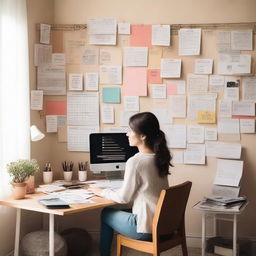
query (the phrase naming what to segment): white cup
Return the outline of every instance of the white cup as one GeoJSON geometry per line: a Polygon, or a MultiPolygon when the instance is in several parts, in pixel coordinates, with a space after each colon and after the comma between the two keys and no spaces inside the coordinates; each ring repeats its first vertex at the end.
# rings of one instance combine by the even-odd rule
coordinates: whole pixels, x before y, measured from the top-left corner
{"type": "Polygon", "coordinates": [[[87,171],[78,171],[78,177],[79,181],[81,181],[82,182],[87,180],[87,171]]]}
{"type": "Polygon", "coordinates": [[[46,171],[48,172],[44,171],[43,174],[43,182],[46,184],[52,183],[53,179],[53,172],[51,171],[46,171]]]}
{"type": "Polygon", "coordinates": [[[71,181],[72,179],[72,171],[65,171],[63,172],[64,176],[64,180],[67,181],[71,181]]]}

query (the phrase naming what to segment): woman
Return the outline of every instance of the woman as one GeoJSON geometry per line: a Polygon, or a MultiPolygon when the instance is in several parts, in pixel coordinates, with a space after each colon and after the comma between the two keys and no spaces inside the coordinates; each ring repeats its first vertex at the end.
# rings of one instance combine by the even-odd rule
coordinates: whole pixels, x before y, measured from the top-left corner
{"type": "Polygon", "coordinates": [[[101,217],[101,225],[100,250],[101,256],[111,256],[111,246],[114,230],[119,233],[132,238],[140,240],[151,240],[152,226],[152,222],[155,209],[161,190],[168,188],[168,181],[167,176],[169,173],[169,166],[171,166],[171,156],[167,147],[164,133],[160,130],[159,123],[155,115],[149,112],[144,112],[136,114],[130,118],[129,124],[130,130],[127,134],[130,146],[137,146],[139,152],[129,159],[126,164],[123,187],[119,190],[95,188],[91,188],[93,192],[98,195],[122,204],[133,202],[132,212],[109,208],[103,209],[101,217]]]}

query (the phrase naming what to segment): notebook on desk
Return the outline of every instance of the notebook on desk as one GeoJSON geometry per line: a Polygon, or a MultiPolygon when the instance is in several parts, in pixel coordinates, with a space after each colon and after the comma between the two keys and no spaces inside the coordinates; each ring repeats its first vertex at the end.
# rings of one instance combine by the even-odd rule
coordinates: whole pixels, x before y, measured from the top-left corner
{"type": "Polygon", "coordinates": [[[70,208],[69,204],[63,200],[59,198],[49,198],[45,199],[39,199],[38,202],[43,205],[47,207],[47,208],[54,209],[63,209],[70,208]]]}

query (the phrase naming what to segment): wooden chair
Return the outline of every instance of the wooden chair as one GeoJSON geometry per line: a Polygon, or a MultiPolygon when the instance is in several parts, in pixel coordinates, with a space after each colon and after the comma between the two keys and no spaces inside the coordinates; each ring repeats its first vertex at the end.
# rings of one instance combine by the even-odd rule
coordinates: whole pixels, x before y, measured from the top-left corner
{"type": "Polygon", "coordinates": [[[153,254],[155,256],[159,256],[161,252],[165,251],[178,245],[181,245],[182,247],[183,256],[188,256],[186,241],[185,230],[185,221],[184,219],[186,206],[192,184],[192,182],[188,181],[181,184],[170,187],[166,190],[162,190],[157,204],[153,220],[152,227],[152,241],[144,241],[132,239],[119,234],[117,236],[117,256],[121,256],[121,247],[124,246],[140,251],[153,254]]]}

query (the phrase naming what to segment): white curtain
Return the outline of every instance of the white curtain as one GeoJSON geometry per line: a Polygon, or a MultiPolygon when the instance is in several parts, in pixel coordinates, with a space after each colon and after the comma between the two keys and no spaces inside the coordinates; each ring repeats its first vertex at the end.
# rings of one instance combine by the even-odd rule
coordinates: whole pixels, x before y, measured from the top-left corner
{"type": "Polygon", "coordinates": [[[29,75],[28,44],[27,21],[27,17],[26,0],[0,0],[0,198],[10,193],[10,180],[6,170],[6,164],[17,159],[30,159],[30,135],[29,131],[30,125],[29,102],[29,75]]]}

